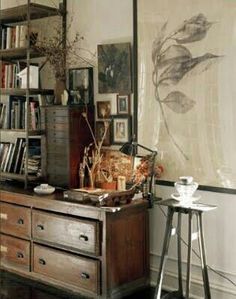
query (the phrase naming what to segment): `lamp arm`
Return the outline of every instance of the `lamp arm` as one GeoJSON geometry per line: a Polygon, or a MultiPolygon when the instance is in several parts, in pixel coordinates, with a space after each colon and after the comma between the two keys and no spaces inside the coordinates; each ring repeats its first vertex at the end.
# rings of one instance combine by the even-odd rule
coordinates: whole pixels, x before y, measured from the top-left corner
{"type": "Polygon", "coordinates": [[[142,145],[138,143],[135,143],[135,145],[144,149],[152,153],[156,153],[154,154],[157,155],[157,151],[154,151],[150,149],[145,146],[142,145]]]}

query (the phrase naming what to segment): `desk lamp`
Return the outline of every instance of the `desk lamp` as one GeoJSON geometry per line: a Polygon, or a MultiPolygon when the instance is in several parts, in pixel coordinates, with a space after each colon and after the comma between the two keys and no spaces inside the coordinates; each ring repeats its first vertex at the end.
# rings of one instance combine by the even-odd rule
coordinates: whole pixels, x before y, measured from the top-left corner
{"type": "Polygon", "coordinates": [[[150,161],[152,162],[151,168],[151,172],[150,177],[149,184],[148,188],[147,199],[149,203],[149,207],[152,208],[153,204],[154,195],[153,193],[155,169],[155,160],[157,153],[157,151],[151,150],[151,149],[136,142],[132,140],[130,142],[124,143],[120,149],[120,152],[133,157],[137,156],[138,148],[141,148],[151,153],[151,157],[150,161]]]}

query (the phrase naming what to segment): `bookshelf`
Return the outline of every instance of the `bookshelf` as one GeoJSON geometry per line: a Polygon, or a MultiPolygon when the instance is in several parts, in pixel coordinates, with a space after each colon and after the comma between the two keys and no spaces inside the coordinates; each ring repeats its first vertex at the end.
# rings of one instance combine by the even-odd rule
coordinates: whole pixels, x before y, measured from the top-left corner
{"type": "Polygon", "coordinates": [[[32,20],[54,16],[62,15],[62,9],[54,8],[34,3],[27,0],[27,4],[1,10],[0,11],[1,16],[0,23],[1,32],[0,37],[0,80],[0,137],[0,160],[1,180],[15,180],[24,182],[25,188],[28,186],[28,182],[37,180],[45,176],[43,151],[42,149],[45,142],[45,131],[40,127],[41,111],[39,95],[53,95],[53,90],[38,88],[40,86],[34,86],[31,80],[34,73],[32,70],[32,58],[40,57],[41,55],[32,49],[31,33],[30,28],[32,20]],[[24,74],[19,78],[19,72],[24,74]],[[23,75],[25,76],[23,81],[23,75]]]}

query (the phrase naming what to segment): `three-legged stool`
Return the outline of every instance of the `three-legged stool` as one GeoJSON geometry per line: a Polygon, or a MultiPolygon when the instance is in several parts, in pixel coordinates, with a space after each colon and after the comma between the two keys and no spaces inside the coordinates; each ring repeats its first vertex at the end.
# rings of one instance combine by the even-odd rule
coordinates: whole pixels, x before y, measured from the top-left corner
{"type": "Polygon", "coordinates": [[[160,299],[161,297],[162,279],[163,281],[164,269],[165,263],[168,255],[168,251],[170,240],[172,233],[173,225],[172,227],[173,216],[175,212],[178,214],[177,231],[177,243],[178,265],[178,290],[172,293],[165,296],[165,298],[184,298],[189,299],[190,293],[191,271],[192,242],[196,238],[198,239],[200,259],[201,259],[201,264],[205,299],[211,299],[207,267],[205,250],[202,217],[202,212],[212,210],[216,208],[216,206],[207,205],[198,203],[184,204],[179,203],[172,199],[167,199],[156,203],[168,207],[168,212],[163,247],[158,278],[154,298],[156,299],[160,299]],[[188,214],[188,245],[187,264],[186,287],[185,298],[183,294],[182,275],[182,267],[181,244],[181,226],[182,214],[188,214]],[[192,221],[195,214],[197,221],[197,233],[192,234],[192,221]]]}

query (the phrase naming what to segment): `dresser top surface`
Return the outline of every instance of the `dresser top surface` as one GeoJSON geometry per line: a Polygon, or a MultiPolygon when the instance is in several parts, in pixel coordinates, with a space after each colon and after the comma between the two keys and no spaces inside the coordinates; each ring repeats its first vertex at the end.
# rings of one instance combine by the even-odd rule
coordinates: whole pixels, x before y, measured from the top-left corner
{"type": "Polygon", "coordinates": [[[118,212],[122,210],[128,210],[135,207],[141,207],[145,208],[148,207],[148,202],[145,200],[139,199],[131,201],[131,203],[127,204],[119,205],[114,207],[102,206],[98,204],[91,202],[87,202],[83,203],[75,200],[69,199],[65,199],[63,195],[64,189],[57,189],[53,194],[49,195],[37,195],[33,190],[33,188],[28,188],[26,191],[24,188],[13,186],[9,184],[0,184],[0,200],[7,202],[11,202],[16,204],[45,209],[43,208],[54,207],[56,211],[58,207],[63,207],[69,209],[80,209],[93,211],[97,213],[103,212],[110,213],[118,212]]]}

